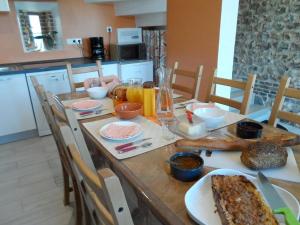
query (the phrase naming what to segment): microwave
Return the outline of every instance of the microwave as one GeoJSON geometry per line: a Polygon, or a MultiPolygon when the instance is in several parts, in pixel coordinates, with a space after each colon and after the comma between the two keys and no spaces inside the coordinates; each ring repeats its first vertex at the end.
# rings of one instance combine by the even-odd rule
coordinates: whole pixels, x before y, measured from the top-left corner
{"type": "Polygon", "coordinates": [[[137,44],[142,43],[142,29],[140,28],[117,28],[117,44],[121,45],[128,44],[137,44]]]}
{"type": "Polygon", "coordinates": [[[111,59],[120,61],[123,60],[145,60],[146,58],[146,47],[144,43],[140,43],[138,44],[132,44],[118,45],[114,44],[110,46],[110,51],[111,59]]]}

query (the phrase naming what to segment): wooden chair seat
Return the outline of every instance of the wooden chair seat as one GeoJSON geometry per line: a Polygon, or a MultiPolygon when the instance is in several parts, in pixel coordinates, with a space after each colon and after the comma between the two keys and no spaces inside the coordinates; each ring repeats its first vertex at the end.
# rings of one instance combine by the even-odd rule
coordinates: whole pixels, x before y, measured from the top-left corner
{"type": "MultiPolygon", "coordinates": [[[[76,92],[76,89],[84,87],[84,82],[76,82],[74,78],[76,75],[89,73],[92,72],[97,72],[98,78],[103,77],[102,67],[100,59],[96,61],[96,66],[83,67],[77,68],[72,68],[72,67],[71,63],[67,63],[66,68],[67,66],[67,71],[69,79],[71,90],[72,92],[76,92]]],[[[87,78],[89,78],[88,76],[87,78]]]]}
{"type": "Polygon", "coordinates": [[[281,119],[292,122],[298,124],[300,124],[300,115],[295,114],[297,113],[287,112],[282,110],[284,101],[286,97],[297,99],[300,99],[300,90],[298,89],[293,88],[289,88],[289,86],[291,78],[287,76],[283,76],[280,82],[279,88],[273,105],[271,114],[269,119],[268,124],[276,127],[277,124],[279,119],[281,119]]]}
{"type": "Polygon", "coordinates": [[[206,102],[213,102],[218,103],[229,106],[235,108],[239,110],[241,115],[242,114],[244,115],[248,114],[249,110],[250,101],[252,96],[255,82],[256,78],[256,75],[250,74],[249,73],[247,82],[245,82],[217,77],[216,76],[216,71],[212,81],[211,86],[209,93],[206,98],[206,102]],[[238,102],[238,101],[223,97],[215,95],[215,88],[217,84],[227,86],[234,88],[240,89],[244,91],[243,95],[243,99],[242,102],[238,102]]]}
{"type": "Polygon", "coordinates": [[[179,64],[178,62],[175,62],[172,70],[171,79],[171,86],[173,90],[176,90],[187,94],[191,96],[191,98],[198,98],[200,85],[202,75],[203,71],[203,65],[199,65],[196,70],[196,72],[179,69],[178,70],[179,64]],[[188,86],[184,86],[180,84],[176,83],[176,80],[177,76],[182,76],[180,77],[191,79],[193,83],[193,85],[188,86]]]}

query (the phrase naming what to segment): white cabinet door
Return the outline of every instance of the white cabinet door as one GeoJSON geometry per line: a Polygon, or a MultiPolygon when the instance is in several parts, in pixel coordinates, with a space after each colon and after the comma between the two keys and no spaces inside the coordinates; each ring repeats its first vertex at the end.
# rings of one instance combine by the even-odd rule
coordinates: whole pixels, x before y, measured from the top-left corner
{"type": "Polygon", "coordinates": [[[153,81],[153,62],[151,61],[146,61],[148,62],[137,63],[121,64],[120,67],[121,76],[119,77],[124,81],[125,81],[132,78],[142,78],[143,82],[148,81],[153,81]]]}
{"type": "Polygon", "coordinates": [[[43,111],[37,95],[30,79],[31,76],[35,76],[40,84],[43,85],[46,91],[50,91],[51,93],[56,94],[66,93],[70,92],[70,87],[66,70],[54,70],[56,71],[51,71],[32,73],[28,73],[27,76],[29,87],[31,97],[35,116],[39,135],[42,136],[46,135],[51,134],[51,132],[43,111]]]}
{"type": "Polygon", "coordinates": [[[106,65],[102,65],[103,73],[104,76],[108,76],[113,75],[117,76],[119,75],[118,68],[118,64],[104,64],[106,65]]]}
{"type": "Polygon", "coordinates": [[[36,129],[35,121],[27,85],[25,74],[18,74],[16,75],[10,75],[0,76],[0,103],[1,107],[0,114],[0,119],[1,123],[0,128],[0,136],[2,136],[36,129]]]}

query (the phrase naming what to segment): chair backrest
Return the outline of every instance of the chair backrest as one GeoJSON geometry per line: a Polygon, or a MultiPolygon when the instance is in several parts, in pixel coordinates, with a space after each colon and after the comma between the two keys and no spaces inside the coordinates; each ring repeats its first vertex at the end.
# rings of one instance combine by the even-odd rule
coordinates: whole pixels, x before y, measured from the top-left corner
{"type": "Polygon", "coordinates": [[[91,168],[95,171],[96,171],[94,165],[94,164],[90,156],[90,152],[89,151],[82,132],[79,124],[72,109],[65,108],[65,113],[67,120],[67,122],[70,127],[74,137],[77,145],[80,152],[81,156],[88,165],[91,168]]]}
{"type": "Polygon", "coordinates": [[[61,126],[60,130],[65,140],[65,144],[67,144],[68,154],[74,171],[80,184],[81,195],[85,202],[92,220],[96,224],[123,225],[133,225],[132,219],[121,184],[117,176],[108,168],[102,169],[95,172],[90,168],[82,158],[75,142],[71,144],[72,138],[72,132],[69,126],[61,126]]]}
{"type": "Polygon", "coordinates": [[[283,104],[286,97],[298,99],[300,99],[300,89],[290,88],[289,87],[290,82],[291,78],[287,76],[283,76],[280,82],[279,88],[273,105],[271,114],[269,119],[268,124],[276,127],[278,120],[278,119],[282,119],[299,124],[300,124],[300,116],[295,113],[290,112],[282,111],[283,104]]]}
{"type": "Polygon", "coordinates": [[[240,114],[247,115],[249,111],[250,102],[253,92],[255,82],[256,78],[256,75],[250,74],[249,73],[248,78],[246,82],[239,81],[216,77],[217,70],[216,69],[211,85],[211,87],[207,96],[206,101],[207,102],[214,102],[229,106],[238,109],[240,112],[240,114]],[[231,87],[243,90],[244,91],[243,95],[243,99],[242,102],[241,102],[227,98],[215,95],[215,87],[217,84],[231,87]]]}
{"type": "Polygon", "coordinates": [[[199,65],[196,70],[195,72],[191,71],[184,70],[177,68],[179,67],[179,63],[175,61],[174,66],[172,69],[171,80],[171,85],[172,89],[180,91],[191,95],[192,98],[198,98],[200,85],[201,80],[203,72],[203,65],[199,65]],[[181,77],[193,79],[193,85],[191,85],[191,87],[184,86],[179,84],[176,84],[176,80],[177,76],[181,76],[181,77]]]}
{"type": "Polygon", "coordinates": [[[103,77],[102,67],[100,59],[96,61],[96,66],[92,66],[76,68],[72,68],[71,62],[66,64],[71,90],[73,92],[75,92],[77,88],[80,88],[84,86],[84,83],[82,82],[75,82],[74,77],[75,76],[81,74],[83,74],[93,72],[97,72],[98,74],[98,78],[103,77]]]}

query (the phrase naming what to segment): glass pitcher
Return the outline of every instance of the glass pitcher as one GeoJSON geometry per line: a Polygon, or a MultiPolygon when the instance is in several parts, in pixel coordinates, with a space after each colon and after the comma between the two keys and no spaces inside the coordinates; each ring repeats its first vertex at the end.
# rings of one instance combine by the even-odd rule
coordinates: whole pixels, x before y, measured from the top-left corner
{"type": "Polygon", "coordinates": [[[156,104],[156,111],[157,117],[160,122],[162,126],[162,134],[165,139],[172,139],[175,137],[173,133],[170,132],[168,128],[174,124],[175,120],[173,108],[173,103],[172,90],[170,86],[171,70],[163,67],[162,67],[158,70],[159,82],[159,90],[157,95],[156,104]]]}

